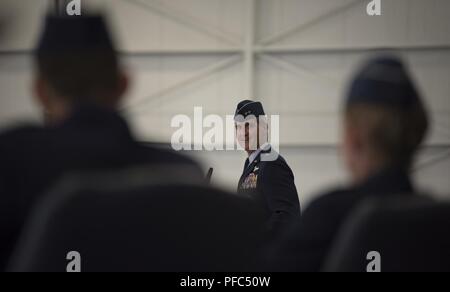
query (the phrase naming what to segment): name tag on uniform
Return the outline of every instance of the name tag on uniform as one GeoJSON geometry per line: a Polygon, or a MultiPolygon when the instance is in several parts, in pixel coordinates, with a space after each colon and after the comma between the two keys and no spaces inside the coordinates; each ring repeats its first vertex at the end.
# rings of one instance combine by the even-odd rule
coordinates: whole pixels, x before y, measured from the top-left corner
{"type": "Polygon", "coordinates": [[[242,185],[242,189],[246,190],[251,189],[256,189],[257,187],[258,175],[256,175],[253,173],[251,173],[244,181],[242,185]]]}

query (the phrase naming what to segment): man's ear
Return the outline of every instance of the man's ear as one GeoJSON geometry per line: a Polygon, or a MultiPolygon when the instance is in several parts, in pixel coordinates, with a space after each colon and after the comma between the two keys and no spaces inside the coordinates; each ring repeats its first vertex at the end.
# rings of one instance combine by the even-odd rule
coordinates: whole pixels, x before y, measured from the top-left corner
{"type": "Polygon", "coordinates": [[[39,105],[41,107],[45,110],[43,111],[48,111],[50,107],[50,91],[47,83],[42,77],[36,76],[33,82],[33,92],[35,99],[39,105]]]}
{"type": "Polygon", "coordinates": [[[123,71],[119,71],[118,78],[117,82],[118,82],[114,90],[114,92],[109,92],[109,98],[108,103],[114,107],[114,108],[118,106],[122,101],[124,96],[128,89],[129,85],[129,78],[127,73],[123,71]]]}
{"type": "Polygon", "coordinates": [[[350,151],[351,151],[355,154],[359,154],[365,151],[365,142],[364,135],[359,128],[355,125],[351,123],[347,123],[345,133],[345,137],[347,145],[348,146],[350,151]]]}
{"type": "Polygon", "coordinates": [[[127,91],[129,87],[130,80],[127,73],[123,71],[122,70],[119,74],[118,85],[118,90],[117,95],[119,100],[124,96],[127,91]]]}

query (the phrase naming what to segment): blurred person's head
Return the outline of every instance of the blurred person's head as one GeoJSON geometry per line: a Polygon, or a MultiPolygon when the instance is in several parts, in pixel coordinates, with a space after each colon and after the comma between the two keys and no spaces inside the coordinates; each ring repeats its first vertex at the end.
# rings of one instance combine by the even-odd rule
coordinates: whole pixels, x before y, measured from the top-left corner
{"type": "Polygon", "coordinates": [[[66,17],[49,16],[46,20],[45,27],[38,45],[35,56],[36,72],[34,86],[34,92],[47,117],[49,123],[59,123],[68,117],[74,108],[83,105],[92,105],[112,109],[116,108],[127,88],[127,79],[119,64],[118,57],[110,34],[104,20],[101,16],[88,16],[66,17]]]}
{"type": "Polygon", "coordinates": [[[249,155],[259,149],[266,143],[268,142],[268,125],[262,103],[248,100],[244,100],[238,104],[235,115],[236,140],[239,144],[249,155]]]}
{"type": "Polygon", "coordinates": [[[356,76],[351,85],[350,91],[345,104],[343,148],[345,161],[355,183],[360,183],[378,172],[388,168],[400,168],[406,171],[411,167],[416,153],[426,135],[429,124],[427,113],[422,100],[407,70],[399,59],[392,57],[376,58],[367,63],[356,76]]]}

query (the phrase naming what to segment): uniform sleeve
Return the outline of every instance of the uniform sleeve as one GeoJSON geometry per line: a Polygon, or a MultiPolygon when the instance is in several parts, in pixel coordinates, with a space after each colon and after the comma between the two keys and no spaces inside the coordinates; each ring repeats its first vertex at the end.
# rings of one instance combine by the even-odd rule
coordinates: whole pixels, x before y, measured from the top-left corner
{"type": "Polygon", "coordinates": [[[262,182],[262,191],[267,202],[270,213],[269,228],[272,233],[277,233],[283,230],[293,223],[297,221],[301,214],[300,204],[293,173],[287,164],[283,161],[275,161],[267,164],[264,170],[262,182]]]}
{"type": "Polygon", "coordinates": [[[5,183],[6,179],[5,177],[6,173],[7,165],[5,158],[6,153],[5,140],[2,134],[0,134],[0,213],[3,213],[1,209],[3,209],[4,203],[6,199],[6,187],[5,183]]]}
{"type": "Polygon", "coordinates": [[[309,205],[303,214],[301,220],[273,244],[273,253],[269,255],[269,266],[271,271],[284,272],[320,272],[327,258],[328,254],[345,218],[352,209],[352,203],[354,199],[353,194],[338,190],[321,196],[309,205]]]}
{"type": "Polygon", "coordinates": [[[4,133],[0,134],[0,271],[4,268],[14,247],[15,241],[20,231],[21,223],[21,211],[20,207],[21,199],[16,193],[18,187],[16,184],[13,158],[18,156],[19,151],[16,149],[20,148],[22,140],[20,138],[24,132],[28,132],[28,128],[24,129],[14,129],[4,133]]]}
{"type": "Polygon", "coordinates": [[[8,180],[7,176],[8,172],[8,151],[7,153],[8,148],[6,142],[8,141],[4,139],[3,134],[0,137],[0,272],[4,269],[7,261],[9,257],[12,247],[11,237],[13,233],[12,229],[14,225],[12,214],[14,211],[12,199],[7,184],[8,180]]]}

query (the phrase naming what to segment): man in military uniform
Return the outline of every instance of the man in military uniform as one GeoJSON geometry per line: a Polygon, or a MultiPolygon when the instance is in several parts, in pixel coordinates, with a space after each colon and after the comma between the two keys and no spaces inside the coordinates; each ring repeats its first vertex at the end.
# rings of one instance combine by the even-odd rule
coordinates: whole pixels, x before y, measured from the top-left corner
{"type": "Polygon", "coordinates": [[[308,207],[304,213],[301,221],[287,239],[280,244],[272,263],[272,270],[303,272],[316,272],[322,269],[333,242],[344,221],[364,199],[375,197],[381,198],[395,195],[410,196],[414,194],[414,188],[410,176],[410,169],[413,163],[415,154],[427,133],[428,119],[425,107],[408,72],[402,62],[395,57],[384,57],[375,59],[365,64],[352,83],[345,104],[343,149],[346,163],[353,180],[351,186],[345,189],[339,189],[322,196],[308,207]]]}
{"type": "Polygon", "coordinates": [[[120,65],[114,44],[102,17],[88,15],[79,17],[48,17],[44,30],[36,51],[35,59],[36,69],[34,93],[45,114],[47,125],[43,127],[35,125],[10,129],[0,134],[0,271],[4,266],[13,249],[26,217],[36,201],[55,183],[67,173],[116,169],[147,165],[168,165],[188,167],[201,179],[203,175],[200,168],[192,161],[177,154],[142,145],[133,137],[126,122],[119,114],[117,109],[126,91],[127,79],[120,65]]]}
{"type": "Polygon", "coordinates": [[[260,102],[245,100],[238,104],[235,116],[237,138],[238,142],[247,153],[248,157],[245,163],[244,169],[238,185],[238,193],[244,195],[252,197],[263,209],[267,218],[267,228],[272,237],[277,234],[299,218],[301,212],[299,199],[292,170],[288,165],[284,158],[275,151],[268,142],[268,126],[263,107],[260,102]]]}

